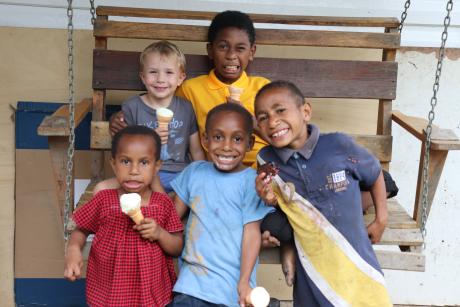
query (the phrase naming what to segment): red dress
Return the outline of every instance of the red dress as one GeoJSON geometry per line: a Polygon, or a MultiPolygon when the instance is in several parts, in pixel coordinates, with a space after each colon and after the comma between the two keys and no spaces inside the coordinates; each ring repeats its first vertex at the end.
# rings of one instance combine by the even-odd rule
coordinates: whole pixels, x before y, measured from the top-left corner
{"type": "MultiPolygon", "coordinates": [[[[73,219],[79,228],[95,233],[89,256],[87,272],[86,287],[87,302],[91,306],[164,306],[172,300],[172,289],[176,279],[172,258],[166,255],[157,243],[143,239],[138,232],[132,229],[134,224],[130,218],[121,211],[119,197],[117,190],[103,190],[97,194],[86,204],[77,210],[73,215],[73,219]]],[[[182,231],[183,227],[172,202],[167,195],[153,192],[148,205],[141,208],[144,217],[152,218],[167,231],[171,233],[182,231]]]]}

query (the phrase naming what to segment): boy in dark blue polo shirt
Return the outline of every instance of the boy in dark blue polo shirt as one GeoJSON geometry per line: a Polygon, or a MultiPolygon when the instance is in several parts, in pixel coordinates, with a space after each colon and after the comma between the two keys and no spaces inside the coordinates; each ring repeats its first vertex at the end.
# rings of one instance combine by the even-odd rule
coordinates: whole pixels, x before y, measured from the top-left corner
{"type": "Polygon", "coordinates": [[[294,306],[391,306],[383,275],[372,247],[369,238],[374,242],[379,242],[386,225],[388,216],[386,205],[385,185],[379,161],[365,149],[358,145],[349,137],[340,133],[320,134],[317,127],[308,123],[311,117],[311,106],[304,101],[302,93],[294,84],[283,81],[277,81],[264,86],[255,97],[255,113],[261,136],[271,144],[263,149],[258,154],[259,163],[274,162],[279,168],[279,174],[267,179],[263,172],[258,176],[256,182],[257,192],[266,203],[277,204],[286,215],[295,233],[294,239],[296,248],[296,274],[294,284],[294,306]],[[376,211],[376,218],[366,229],[362,213],[360,187],[370,190],[376,211]]]}

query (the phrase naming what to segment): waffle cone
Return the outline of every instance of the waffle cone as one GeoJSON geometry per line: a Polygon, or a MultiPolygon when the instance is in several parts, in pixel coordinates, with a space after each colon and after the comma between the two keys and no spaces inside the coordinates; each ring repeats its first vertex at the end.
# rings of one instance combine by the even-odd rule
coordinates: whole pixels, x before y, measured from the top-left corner
{"type": "Polygon", "coordinates": [[[240,101],[241,94],[243,93],[243,88],[236,87],[232,86],[229,86],[230,97],[231,99],[236,101],[240,101]]]}
{"type": "Polygon", "coordinates": [[[172,118],[172,115],[171,117],[163,116],[158,116],[157,114],[158,126],[161,128],[168,129],[169,124],[172,118]]]}
{"type": "Polygon", "coordinates": [[[133,220],[136,225],[139,225],[144,218],[144,217],[140,208],[136,209],[135,209],[128,212],[127,215],[133,220]]]}

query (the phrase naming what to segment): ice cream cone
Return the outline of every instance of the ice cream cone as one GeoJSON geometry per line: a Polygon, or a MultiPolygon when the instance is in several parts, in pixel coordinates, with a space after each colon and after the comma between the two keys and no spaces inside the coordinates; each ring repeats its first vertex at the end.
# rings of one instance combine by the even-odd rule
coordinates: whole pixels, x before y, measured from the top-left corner
{"type": "Polygon", "coordinates": [[[136,209],[135,209],[128,212],[127,215],[133,220],[136,225],[139,225],[144,218],[144,217],[140,208],[136,209]]]}
{"type": "Polygon", "coordinates": [[[166,108],[159,108],[156,110],[156,114],[158,122],[158,127],[166,129],[168,129],[169,124],[173,117],[173,115],[174,113],[170,110],[166,108]]]}
{"type": "Polygon", "coordinates": [[[141,211],[141,197],[139,194],[135,193],[129,193],[121,195],[120,200],[120,204],[122,212],[126,214],[138,225],[139,225],[144,218],[144,217],[141,211]]]}
{"type": "Polygon", "coordinates": [[[251,305],[255,307],[266,307],[269,305],[270,301],[270,296],[266,289],[262,287],[256,287],[251,290],[250,294],[246,297],[246,303],[251,305]]]}
{"type": "Polygon", "coordinates": [[[237,87],[233,86],[230,85],[229,87],[230,97],[231,99],[236,101],[240,101],[241,94],[242,94],[244,89],[242,88],[237,87]]]}

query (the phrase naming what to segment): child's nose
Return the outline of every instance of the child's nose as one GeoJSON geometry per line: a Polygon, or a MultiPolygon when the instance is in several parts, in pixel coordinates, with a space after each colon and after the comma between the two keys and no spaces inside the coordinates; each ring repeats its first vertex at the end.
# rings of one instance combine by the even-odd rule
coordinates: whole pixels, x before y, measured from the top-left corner
{"type": "Polygon", "coordinates": [[[236,52],[234,48],[229,48],[226,54],[226,56],[228,59],[232,59],[236,58],[236,52]]]}
{"type": "Polygon", "coordinates": [[[133,163],[130,169],[130,174],[138,174],[139,172],[139,165],[137,163],[133,163]]]}

